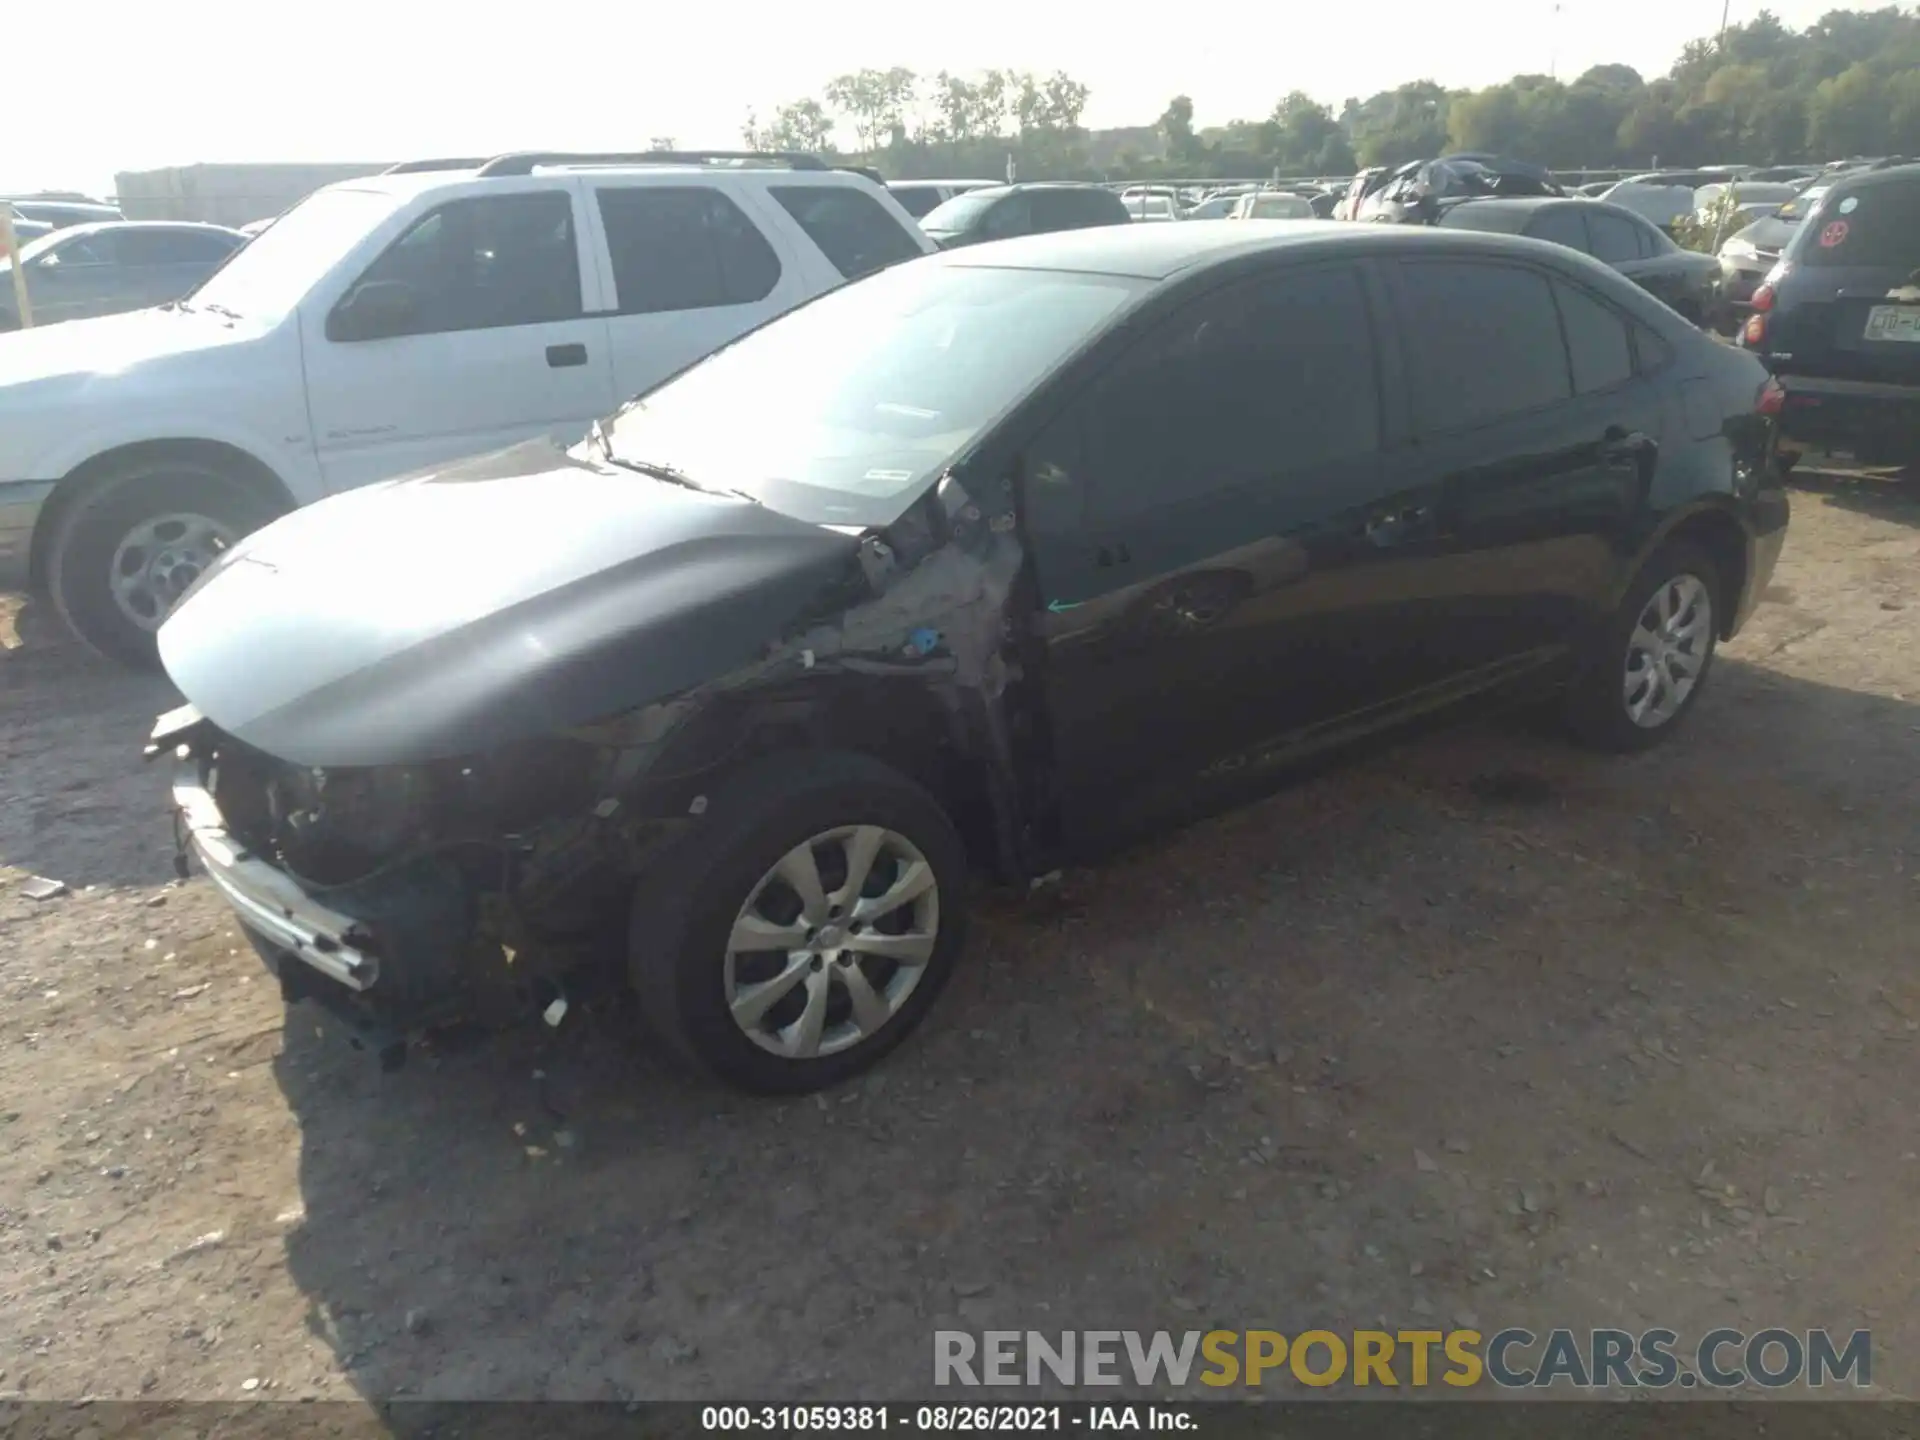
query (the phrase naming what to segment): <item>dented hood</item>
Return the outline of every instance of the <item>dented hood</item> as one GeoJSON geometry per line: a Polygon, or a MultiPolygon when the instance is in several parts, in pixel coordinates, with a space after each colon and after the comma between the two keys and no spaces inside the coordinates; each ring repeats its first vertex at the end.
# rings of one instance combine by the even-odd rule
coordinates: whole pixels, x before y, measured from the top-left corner
{"type": "Polygon", "coordinates": [[[858,573],[856,537],[809,524],[743,500],[701,493],[626,471],[606,469],[538,441],[434,473],[348,492],[288,515],[234,547],[190,592],[159,632],[160,658],[185,698],[222,729],[260,750],[303,766],[406,764],[474,753],[662,699],[751,662],[784,633],[847,602],[844,586],[858,573]]]}

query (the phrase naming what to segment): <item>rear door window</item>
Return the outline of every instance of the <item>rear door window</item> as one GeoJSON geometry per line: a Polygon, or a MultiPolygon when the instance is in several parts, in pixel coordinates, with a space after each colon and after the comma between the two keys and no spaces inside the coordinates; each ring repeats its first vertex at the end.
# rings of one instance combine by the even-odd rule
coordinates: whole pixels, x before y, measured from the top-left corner
{"type": "Polygon", "coordinates": [[[1591,239],[1590,254],[1604,263],[1615,264],[1642,258],[1647,254],[1644,238],[1639,227],[1625,217],[1602,210],[1595,210],[1585,216],[1591,239]]]}
{"type": "Polygon", "coordinates": [[[1555,281],[1553,289],[1562,320],[1575,393],[1583,395],[1612,389],[1632,378],[1633,358],[1627,322],[1610,307],[1577,285],[1555,281]]]}
{"type": "Polygon", "coordinates": [[[1571,383],[1558,312],[1548,280],[1537,271],[1517,266],[1465,261],[1404,261],[1400,264],[1402,299],[1398,314],[1417,427],[1426,434],[1462,429],[1571,399],[1571,383]]]}
{"type": "Polygon", "coordinates": [[[1920,268],[1920,182],[1880,183],[1828,198],[1809,219],[1797,239],[1796,263],[1818,268],[1846,266],[1897,269],[1904,274],[1920,268]]]}
{"type": "Polygon", "coordinates": [[[1528,237],[1553,243],[1584,252],[1589,250],[1589,240],[1581,211],[1571,206],[1544,211],[1530,224],[1525,232],[1528,237]]]}
{"type": "Polygon", "coordinates": [[[770,186],[771,195],[796,222],[845,279],[853,279],[922,253],[904,227],[871,196],[849,185],[770,186]]]}
{"type": "Polygon", "coordinates": [[[612,262],[620,314],[660,313],[747,304],[764,299],[777,285],[781,271],[778,257],[751,219],[727,196],[711,186],[638,186],[598,188],[597,197],[612,262]]]}

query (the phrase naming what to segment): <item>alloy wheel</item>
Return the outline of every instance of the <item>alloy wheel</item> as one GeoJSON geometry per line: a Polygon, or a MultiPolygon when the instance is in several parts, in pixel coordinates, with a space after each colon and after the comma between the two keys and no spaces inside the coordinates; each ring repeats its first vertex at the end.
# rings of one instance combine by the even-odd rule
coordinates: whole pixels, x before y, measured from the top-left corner
{"type": "Polygon", "coordinates": [[[788,1060],[812,1059],[845,1051],[867,1041],[896,1017],[925,975],[939,936],[939,887],[928,859],[906,836],[880,826],[845,826],[822,832],[789,850],[753,887],[730,931],[724,969],[725,997],[735,1023],[760,1048],[788,1060]]]}
{"type": "Polygon", "coordinates": [[[1704,671],[1713,643],[1712,597],[1708,586],[1697,576],[1685,573],[1673,576],[1653,592],[1640,613],[1628,642],[1622,693],[1628,717],[1641,728],[1657,729],[1673,720],[1684,707],[1704,671]]]}

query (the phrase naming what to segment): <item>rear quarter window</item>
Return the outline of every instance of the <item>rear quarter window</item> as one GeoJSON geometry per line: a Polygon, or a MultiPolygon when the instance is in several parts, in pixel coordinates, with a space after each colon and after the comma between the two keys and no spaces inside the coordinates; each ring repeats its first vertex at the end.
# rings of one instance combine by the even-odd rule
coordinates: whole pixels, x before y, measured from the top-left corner
{"type": "Polygon", "coordinates": [[[904,226],[871,196],[850,186],[771,186],[769,192],[843,276],[851,280],[915,256],[922,252],[904,226]]]}
{"type": "Polygon", "coordinates": [[[1896,269],[1904,274],[1920,268],[1920,178],[1912,181],[1865,186],[1849,193],[1829,194],[1796,233],[1793,260],[1810,268],[1861,267],[1896,269]]]}

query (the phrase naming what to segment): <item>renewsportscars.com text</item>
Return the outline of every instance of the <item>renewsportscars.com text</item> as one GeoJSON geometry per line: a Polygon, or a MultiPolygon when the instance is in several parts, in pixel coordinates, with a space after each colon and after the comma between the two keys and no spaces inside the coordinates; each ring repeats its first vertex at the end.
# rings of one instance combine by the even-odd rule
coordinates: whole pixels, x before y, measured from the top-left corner
{"type": "Polygon", "coordinates": [[[1555,1329],[1542,1334],[1515,1327],[1485,1335],[1476,1330],[1307,1330],[1291,1336],[1272,1330],[1155,1331],[935,1331],[933,1380],[937,1386],[1162,1386],[1255,1387],[1276,1384],[1406,1387],[1601,1388],[1708,1388],[1871,1385],[1871,1333],[1857,1329],[1839,1340],[1827,1329],[1710,1330],[1687,1348],[1673,1330],[1555,1329]]]}

